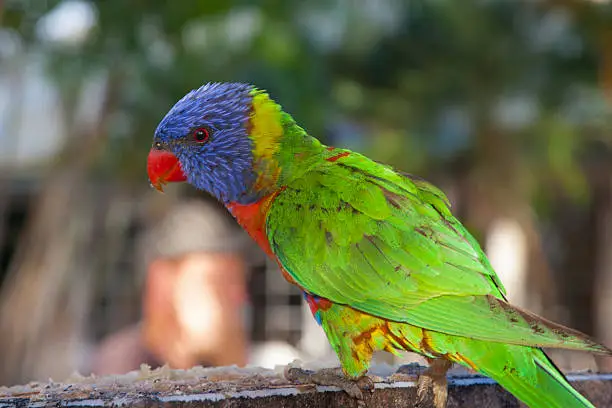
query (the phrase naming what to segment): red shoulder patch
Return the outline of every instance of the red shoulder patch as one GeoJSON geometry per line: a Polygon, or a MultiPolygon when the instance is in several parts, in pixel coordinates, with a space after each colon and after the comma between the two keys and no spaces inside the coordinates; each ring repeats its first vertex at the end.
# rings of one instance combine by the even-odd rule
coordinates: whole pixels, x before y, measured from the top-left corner
{"type": "Polygon", "coordinates": [[[344,157],[346,157],[350,155],[350,152],[346,151],[330,157],[325,160],[329,162],[334,162],[344,157]]]}

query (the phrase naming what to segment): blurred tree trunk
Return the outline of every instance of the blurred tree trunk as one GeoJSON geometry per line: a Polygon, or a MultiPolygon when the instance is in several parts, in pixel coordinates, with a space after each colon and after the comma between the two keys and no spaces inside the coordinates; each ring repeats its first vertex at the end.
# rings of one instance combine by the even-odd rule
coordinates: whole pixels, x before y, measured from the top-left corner
{"type": "MultiPolygon", "coordinates": [[[[22,119],[24,104],[24,73],[22,68],[26,59],[24,53],[19,53],[10,61],[5,61],[1,64],[7,68],[8,74],[10,79],[8,92],[13,95],[11,103],[6,111],[4,120],[8,123],[8,132],[15,135],[19,134],[22,119]]],[[[5,247],[7,228],[8,212],[11,195],[6,193],[0,195],[0,249],[5,247]]],[[[11,166],[6,166],[2,171],[0,178],[0,191],[7,192],[9,191],[13,173],[11,166]]],[[[3,144],[3,155],[17,157],[19,141],[15,136],[3,144]]],[[[2,0],[0,0],[0,26],[2,21],[2,0]]],[[[0,273],[0,284],[2,281],[3,277],[0,273]]]]}
{"type": "MultiPolygon", "coordinates": [[[[612,157],[609,157],[606,163],[607,170],[600,173],[601,188],[598,203],[598,214],[595,233],[598,238],[598,255],[596,259],[596,271],[593,290],[594,292],[596,324],[595,333],[600,341],[612,349],[612,225],[612,165],[610,161],[612,157]]],[[[598,359],[600,371],[612,372],[612,357],[602,357],[598,359]]]]}
{"type": "Polygon", "coordinates": [[[61,159],[46,178],[47,182],[37,198],[25,231],[21,237],[0,297],[0,333],[11,333],[0,337],[0,384],[23,382],[37,377],[36,369],[47,360],[51,366],[45,368],[44,375],[66,376],[66,370],[77,365],[79,349],[88,309],[91,276],[94,260],[83,259],[84,250],[91,235],[89,230],[92,216],[87,212],[94,197],[89,195],[94,189],[88,188],[87,175],[105,143],[108,118],[116,104],[121,81],[119,75],[111,73],[107,79],[102,106],[97,122],[90,127],[80,129],[73,125],[61,159]],[[65,367],[52,367],[61,360],[58,355],[69,361],[65,367]]]}
{"type": "MultiPolygon", "coordinates": [[[[465,208],[467,224],[486,235],[497,220],[506,220],[519,228],[525,246],[524,259],[525,268],[521,278],[522,284],[508,289],[513,291],[507,295],[511,299],[522,299],[519,305],[550,318],[557,318],[557,288],[543,249],[542,238],[531,208],[531,199],[524,185],[516,147],[508,136],[491,124],[490,101],[494,97],[484,97],[480,108],[481,116],[477,121],[477,143],[474,155],[475,163],[466,181],[462,183],[468,191],[464,194],[466,202],[465,208]]],[[[518,252],[510,256],[521,256],[518,252]]],[[[486,240],[481,238],[483,245],[486,240]]]]}

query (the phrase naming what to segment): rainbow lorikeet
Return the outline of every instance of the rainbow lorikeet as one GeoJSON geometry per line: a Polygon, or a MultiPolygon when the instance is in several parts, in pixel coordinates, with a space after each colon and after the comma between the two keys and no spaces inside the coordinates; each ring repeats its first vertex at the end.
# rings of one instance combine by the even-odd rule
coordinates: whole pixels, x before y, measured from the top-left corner
{"type": "MultiPolygon", "coordinates": [[[[477,242],[451,212],[445,194],[421,178],[399,172],[353,151],[325,146],[299,126],[266,92],[244,83],[211,83],[192,91],[175,104],[157,127],[147,164],[150,183],[160,191],[166,182],[185,181],[217,198],[270,257],[277,261],[286,280],[300,287],[316,319],[321,325],[340,360],[345,379],[354,385],[366,374],[373,352],[383,350],[395,353],[406,350],[426,356],[430,360],[429,383],[438,389],[436,405],[445,405],[445,372],[451,363],[457,363],[491,377],[530,407],[589,407],[593,406],[572,387],[539,347],[564,348],[612,355],[612,351],[584,335],[507,303],[504,287],[477,242]]],[[[359,392],[347,385],[342,387],[358,396],[359,392]]]]}

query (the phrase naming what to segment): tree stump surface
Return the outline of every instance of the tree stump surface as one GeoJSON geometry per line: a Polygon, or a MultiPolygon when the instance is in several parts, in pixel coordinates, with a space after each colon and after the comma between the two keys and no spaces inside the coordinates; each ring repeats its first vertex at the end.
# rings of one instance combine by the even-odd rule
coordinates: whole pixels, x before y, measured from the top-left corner
{"type": "MultiPolygon", "coordinates": [[[[195,367],[189,370],[172,370],[166,367],[153,370],[144,365],[141,370],[122,375],[98,377],[94,376],[84,377],[76,374],[62,382],[32,383],[25,385],[0,388],[0,408],[19,407],[177,407],[185,408],[206,407],[251,407],[255,408],[282,407],[357,407],[357,402],[335,387],[290,384],[283,376],[283,366],[275,370],[230,367],[210,368],[195,367]]],[[[466,374],[450,374],[449,379],[449,393],[448,408],[469,407],[504,408],[524,406],[490,379],[476,375],[466,374]]],[[[387,375],[373,376],[375,391],[365,394],[365,407],[413,407],[416,400],[416,375],[393,372],[387,375]]],[[[585,372],[567,375],[573,385],[598,407],[612,407],[612,374],[597,374],[585,372]]]]}

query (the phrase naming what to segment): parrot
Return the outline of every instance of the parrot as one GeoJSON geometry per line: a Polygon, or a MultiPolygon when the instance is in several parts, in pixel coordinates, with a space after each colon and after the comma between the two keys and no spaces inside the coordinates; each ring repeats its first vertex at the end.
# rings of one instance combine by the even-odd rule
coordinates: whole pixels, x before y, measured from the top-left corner
{"type": "Polygon", "coordinates": [[[433,389],[435,407],[447,405],[446,372],[454,362],[492,379],[531,408],[594,407],[586,398],[573,388],[542,348],[561,348],[611,356],[612,351],[583,334],[508,303],[505,288],[478,242],[453,214],[448,198],[441,190],[418,176],[410,175],[351,150],[327,146],[308,133],[266,91],[248,83],[210,82],[187,93],[168,111],[155,130],[146,165],[151,186],[161,191],[168,182],[186,182],[216,198],[280,269],[285,279],[300,289],[317,323],[321,326],[340,363],[335,380],[329,371],[319,378],[308,370],[295,371],[293,379],[310,375],[314,384],[336,384],[356,398],[364,398],[361,391],[373,388],[367,374],[374,352],[385,351],[396,354],[406,351],[423,355],[430,364],[418,381],[419,399],[433,389]]]}

